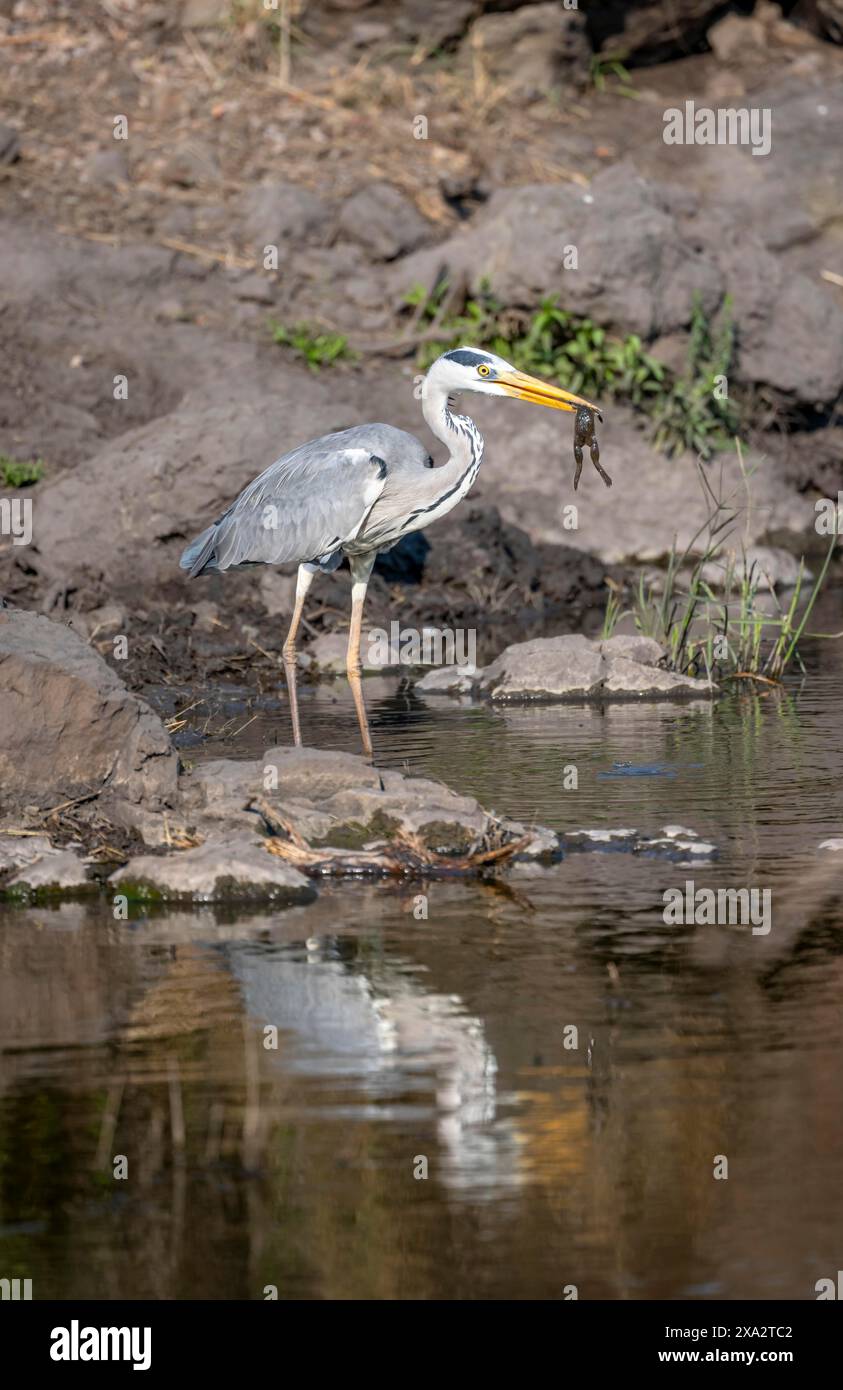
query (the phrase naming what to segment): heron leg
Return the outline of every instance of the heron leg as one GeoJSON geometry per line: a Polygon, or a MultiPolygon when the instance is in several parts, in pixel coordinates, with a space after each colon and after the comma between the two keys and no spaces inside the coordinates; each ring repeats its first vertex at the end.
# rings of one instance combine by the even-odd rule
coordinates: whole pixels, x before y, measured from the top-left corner
{"type": "Polygon", "coordinates": [[[365,758],[370,761],[374,757],[362,689],[360,649],[363,610],[368,584],[376,556],[372,555],[349,557],[352,579],[352,604],[347,655],[347,674],[355,706],[365,758]]]}
{"type": "Polygon", "coordinates": [[[303,564],[298,569],[294,609],[289,630],[282,651],[289,697],[294,744],[299,747],[302,743],[297,698],[296,676],[297,672],[296,655],[296,639],[306,596],[312,583],[316,571],[303,564]]]}

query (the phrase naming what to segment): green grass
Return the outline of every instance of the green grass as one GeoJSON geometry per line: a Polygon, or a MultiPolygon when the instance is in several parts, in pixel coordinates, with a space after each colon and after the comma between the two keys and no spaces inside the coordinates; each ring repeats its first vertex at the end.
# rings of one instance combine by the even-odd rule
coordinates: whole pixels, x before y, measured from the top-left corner
{"type": "Polygon", "coordinates": [[[627,56],[625,52],[612,55],[605,55],[598,53],[592,54],[589,71],[589,80],[594,89],[601,92],[606,89],[607,78],[612,77],[617,78],[620,84],[620,89],[624,95],[636,95],[628,69],[624,66],[623,59],[627,56]]]}
{"type": "MultiPolygon", "coordinates": [[[[674,542],[659,583],[648,581],[642,573],[632,594],[630,606],[625,608],[617,586],[611,585],[601,635],[610,637],[623,617],[631,615],[637,631],[658,641],[666,651],[664,663],[668,668],[716,681],[751,679],[778,684],[793,664],[805,671],[798,647],[804,636],[821,637],[825,634],[807,634],[807,624],[830,567],[838,536],[833,534],[820,571],[804,604],[806,579],[803,559],[786,608],[773,592],[773,614],[759,603],[760,589],[769,592],[756,562],[747,563],[745,548],[729,545],[741,509],[734,502],[717,497],[703,467],[698,464],[700,479],[709,507],[707,519],[681,553],[674,542]],[[722,591],[715,593],[706,577],[706,567],[713,564],[723,567],[722,591]]],[[[745,466],[739,442],[735,441],[748,506],[751,502],[751,472],[745,466]]]]}
{"type": "Polygon", "coordinates": [[[730,300],[725,299],[719,329],[713,330],[697,297],[692,308],[686,363],[681,373],[674,374],[648,353],[638,335],[612,336],[591,320],[562,309],[553,298],[546,298],[534,313],[504,308],[486,288],[466,302],[461,314],[442,317],[440,311],[448,286],[443,280],[431,297],[418,285],[405,296],[407,304],[416,309],[419,327],[437,331],[434,339],[423,344],[418,357],[419,368],[426,370],[440,353],[463,343],[491,350],[523,370],[552,379],[569,391],[597,400],[621,399],[649,417],[652,437],[659,449],[672,456],[689,447],[705,460],[728,446],[739,425],[738,412],[730,401],[717,398],[718,378],[728,378],[734,342],[730,300]]]}
{"type": "Polygon", "coordinates": [[[44,470],[43,460],[39,459],[26,461],[16,460],[6,455],[0,454],[0,485],[9,488],[16,489],[35,484],[42,478],[44,470]]]}
{"type": "Polygon", "coordinates": [[[339,361],[356,361],[356,354],[349,348],[347,338],[341,334],[329,332],[320,332],[307,323],[298,323],[290,326],[275,324],[271,325],[274,342],[292,348],[298,356],[303,359],[311,370],[316,371],[333,365],[339,361]]]}

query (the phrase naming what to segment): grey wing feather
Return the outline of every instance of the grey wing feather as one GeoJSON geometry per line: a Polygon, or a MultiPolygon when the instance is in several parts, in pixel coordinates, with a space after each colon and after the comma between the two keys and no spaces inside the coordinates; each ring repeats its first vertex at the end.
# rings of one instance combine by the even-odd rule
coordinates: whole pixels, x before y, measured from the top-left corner
{"type": "Polygon", "coordinates": [[[406,456],[410,445],[415,453],[425,451],[416,439],[392,427],[378,424],[354,427],[305,443],[275,462],[245,488],[226,512],[183,551],[180,564],[192,577],[206,570],[221,571],[248,564],[314,561],[329,562],[343,544],[354,539],[384,488],[390,457],[406,456]]]}

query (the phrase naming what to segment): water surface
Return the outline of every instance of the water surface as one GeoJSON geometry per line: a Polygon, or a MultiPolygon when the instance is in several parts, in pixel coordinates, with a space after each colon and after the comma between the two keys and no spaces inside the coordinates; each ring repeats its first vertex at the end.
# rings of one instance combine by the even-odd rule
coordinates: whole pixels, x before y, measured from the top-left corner
{"type": "MultiPolygon", "coordinates": [[[[818,644],[810,650],[808,675],[781,692],[739,692],[716,704],[492,709],[416,699],[393,680],[369,680],[367,694],[378,763],[442,778],[502,813],[560,828],[687,825],[718,846],[718,859],[702,868],[621,853],[573,853],[551,869],[520,869],[493,883],[326,884],[314,905],[285,911],[165,910],[115,922],[107,902],[0,910],[0,1276],[32,1277],[34,1297],[261,1298],[270,1286],[283,1298],[558,1298],[573,1284],[582,1298],[813,1298],[816,1279],[835,1275],[843,1249],[843,967],[843,870],[817,844],[843,832],[843,666],[838,649],[818,644]],[[770,888],[774,923],[767,938],[739,926],[665,926],[662,893],[692,877],[697,886],[770,888]],[[128,1177],[112,1178],[115,1155],[125,1155],[128,1177]],[[713,1178],[718,1155],[728,1158],[728,1180],[713,1178]]],[[[195,717],[212,735],[183,756],[252,756],[287,738],[283,705],[222,690],[195,717]]],[[[301,692],[306,741],[356,750],[356,725],[344,682],[301,692]]]]}

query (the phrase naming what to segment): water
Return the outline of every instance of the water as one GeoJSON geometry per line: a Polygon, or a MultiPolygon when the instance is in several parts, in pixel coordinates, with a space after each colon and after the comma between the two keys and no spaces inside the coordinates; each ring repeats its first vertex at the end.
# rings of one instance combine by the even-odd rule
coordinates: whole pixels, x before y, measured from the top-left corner
{"type": "MultiPolygon", "coordinates": [[[[32,1277],[34,1297],[259,1298],[273,1285],[281,1298],[558,1298],[573,1284],[582,1298],[813,1298],[817,1279],[835,1275],[843,1248],[843,1027],[843,865],[816,853],[819,841],[843,833],[843,665],[839,648],[815,645],[806,678],[779,692],[738,693],[717,704],[490,709],[417,701],[388,680],[366,683],[378,762],[443,778],[503,813],[564,828],[687,824],[720,848],[716,862],[696,869],[622,853],[575,853],[552,869],[514,871],[497,883],[327,884],[314,905],[285,912],[162,911],[115,923],[106,903],[0,910],[0,1276],[32,1277]],[[661,894],[692,876],[697,886],[771,888],[774,926],[766,938],[737,926],[665,926],[661,894]],[[127,1178],[111,1177],[117,1155],[126,1157],[127,1178]],[[264,1047],[267,1026],[277,1028],[277,1049],[264,1047]]],[[[184,756],[250,756],[286,737],[281,711],[227,695],[195,716],[215,734],[184,756]]],[[[356,725],[344,682],[301,694],[306,739],[356,749],[356,725]]],[[[839,607],[817,627],[839,627],[839,607]]]]}

